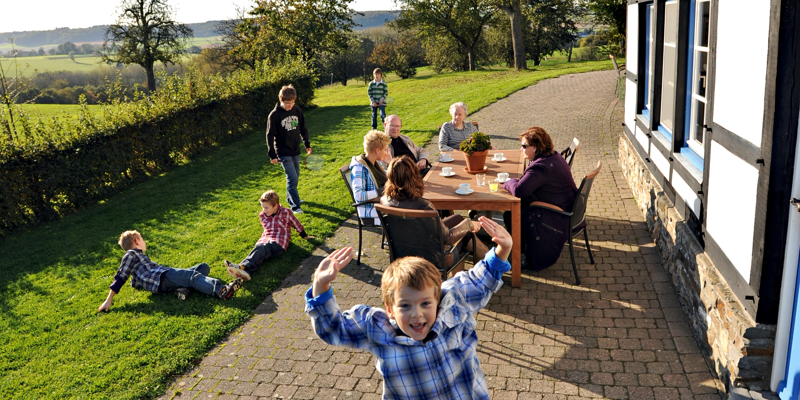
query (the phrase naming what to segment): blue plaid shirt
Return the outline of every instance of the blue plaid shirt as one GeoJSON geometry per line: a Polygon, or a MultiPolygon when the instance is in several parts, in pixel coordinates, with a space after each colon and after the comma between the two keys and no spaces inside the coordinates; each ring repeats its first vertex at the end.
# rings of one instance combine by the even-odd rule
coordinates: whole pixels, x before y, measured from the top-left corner
{"type": "Polygon", "coordinates": [[[376,368],[384,379],[383,399],[489,399],[486,379],[480,366],[476,351],[477,341],[475,314],[486,305],[491,297],[502,285],[501,275],[511,268],[510,264],[497,258],[493,248],[481,262],[469,271],[463,271],[442,284],[442,298],[439,304],[437,317],[427,341],[416,341],[402,333],[394,320],[390,320],[384,309],[358,305],[343,313],[336,302],[331,290],[312,299],[312,288],[306,292],[306,313],[310,316],[315,332],[325,343],[370,351],[377,356],[376,368]]]}
{"type": "Polygon", "coordinates": [[[171,268],[154,263],[140,249],[132,249],[127,251],[123,257],[110,289],[117,294],[129,277],[131,277],[131,285],[133,288],[145,290],[155,293],[159,293],[159,288],[162,274],[171,268]]]}

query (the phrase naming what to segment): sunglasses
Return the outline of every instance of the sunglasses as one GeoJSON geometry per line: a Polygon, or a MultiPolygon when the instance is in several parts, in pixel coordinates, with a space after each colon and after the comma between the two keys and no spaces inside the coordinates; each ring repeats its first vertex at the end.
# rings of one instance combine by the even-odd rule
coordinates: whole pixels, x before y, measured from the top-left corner
{"type": "Polygon", "coordinates": [[[523,149],[527,149],[530,145],[526,144],[521,144],[521,148],[523,149]]]}

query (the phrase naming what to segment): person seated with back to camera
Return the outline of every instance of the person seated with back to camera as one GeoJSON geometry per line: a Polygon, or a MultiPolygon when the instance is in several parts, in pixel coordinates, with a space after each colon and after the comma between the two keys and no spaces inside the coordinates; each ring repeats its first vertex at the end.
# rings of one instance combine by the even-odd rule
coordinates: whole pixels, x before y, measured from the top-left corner
{"type": "MultiPolygon", "coordinates": [[[[398,208],[420,210],[428,210],[437,211],[430,201],[422,197],[424,193],[424,184],[418,168],[408,156],[402,156],[392,160],[389,166],[384,194],[380,200],[382,205],[398,208]]],[[[448,245],[454,245],[465,236],[470,233],[476,233],[482,228],[478,222],[467,219],[460,215],[451,215],[441,220],[445,236],[444,243],[448,245]]],[[[482,260],[489,249],[485,244],[474,236],[468,240],[462,241],[456,251],[461,254],[472,249],[472,241],[475,240],[476,258],[482,260]]],[[[457,255],[448,255],[447,263],[452,263],[452,257],[459,257],[457,255]]]]}
{"type": "MultiPolygon", "coordinates": [[[[392,139],[382,131],[372,130],[365,135],[363,143],[364,151],[361,155],[353,156],[349,165],[351,173],[351,186],[354,198],[357,203],[373,200],[377,202],[383,191],[387,180],[385,168],[382,166],[389,163],[391,159],[388,149],[392,139]]],[[[381,226],[380,220],[373,204],[369,203],[356,207],[358,215],[362,222],[369,226],[381,226]]]]}
{"type": "MultiPolygon", "coordinates": [[[[575,184],[570,167],[559,153],[555,151],[552,139],[544,129],[539,127],[532,127],[519,135],[521,150],[530,163],[525,169],[521,178],[511,178],[503,184],[503,188],[521,200],[523,209],[535,201],[549,203],[567,211],[571,211],[578,189],[575,184]]],[[[554,264],[560,256],[562,248],[569,238],[570,232],[561,228],[567,226],[570,217],[542,209],[534,214],[535,222],[529,227],[524,227],[522,243],[525,249],[526,261],[522,268],[537,271],[542,270],[554,264]]],[[[506,227],[510,232],[513,224],[521,221],[512,221],[510,211],[505,211],[503,216],[506,227]]]]}

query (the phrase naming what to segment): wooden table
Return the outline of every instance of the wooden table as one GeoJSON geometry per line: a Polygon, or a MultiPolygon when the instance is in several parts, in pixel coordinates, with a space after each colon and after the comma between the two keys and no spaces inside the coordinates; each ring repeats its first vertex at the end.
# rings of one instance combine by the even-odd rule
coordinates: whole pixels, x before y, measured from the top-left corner
{"type": "MultiPolygon", "coordinates": [[[[462,153],[458,151],[450,152],[455,161],[444,163],[440,161],[434,164],[424,179],[425,187],[424,197],[430,201],[439,210],[486,210],[511,211],[513,221],[521,221],[521,200],[500,187],[497,192],[491,192],[488,184],[494,180],[499,172],[508,172],[510,178],[520,178],[524,170],[524,154],[517,150],[490,150],[486,160],[486,185],[478,187],[475,175],[466,172],[466,162],[462,153]],[[460,195],[454,192],[461,183],[470,183],[470,188],[475,191],[468,195],[460,195]],[[448,177],[441,177],[442,167],[451,166],[455,175],[448,177]],[[492,161],[495,152],[502,152],[507,159],[502,162],[492,161]]],[[[521,287],[521,266],[520,262],[521,246],[521,232],[519,223],[514,223],[511,234],[514,242],[511,254],[512,266],[512,287],[521,287]]]]}

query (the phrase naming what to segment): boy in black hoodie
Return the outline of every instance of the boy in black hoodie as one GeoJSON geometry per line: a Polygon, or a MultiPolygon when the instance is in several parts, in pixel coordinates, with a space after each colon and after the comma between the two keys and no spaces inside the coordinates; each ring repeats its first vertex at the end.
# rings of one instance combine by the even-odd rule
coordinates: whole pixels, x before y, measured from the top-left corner
{"type": "Polygon", "coordinates": [[[279,102],[268,116],[267,143],[269,147],[268,155],[272,164],[280,162],[285,172],[287,181],[287,199],[293,213],[297,214],[304,213],[300,207],[301,202],[297,188],[300,169],[300,150],[301,138],[308,156],[312,153],[307,129],[301,109],[294,104],[297,97],[295,89],[292,85],[282,87],[279,93],[279,102]]]}

